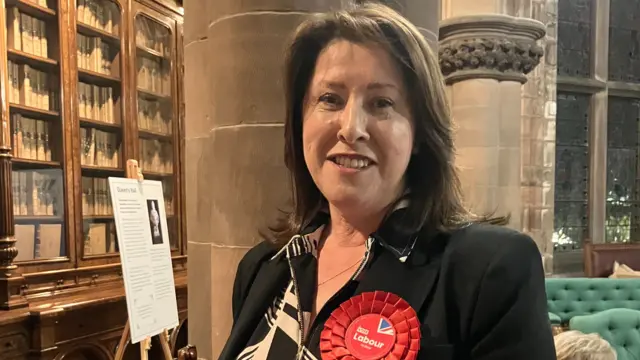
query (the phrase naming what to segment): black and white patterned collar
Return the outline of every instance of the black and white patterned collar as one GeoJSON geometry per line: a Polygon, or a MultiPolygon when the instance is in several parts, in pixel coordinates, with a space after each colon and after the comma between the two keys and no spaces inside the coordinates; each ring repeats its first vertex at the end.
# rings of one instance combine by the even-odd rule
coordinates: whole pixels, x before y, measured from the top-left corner
{"type": "MultiPolygon", "coordinates": [[[[393,218],[397,216],[402,216],[403,212],[407,209],[409,202],[406,198],[401,199],[385,219],[379,229],[374,233],[370,235],[366,244],[367,250],[370,250],[374,244],[378,244],[384,249],[391,252],[399,261],[405,263],[415,246],[417,239],[417,234],[402,234],[395,230],[393,218]]],[[[318,245],[321,239],[324,228],[329,222],[329,214],[325,211],[321,211],[312,222],[301,234],[293,236],[290,241],[273,256],[272,260],[285,253],[287,258],[291,258],[311,253],[316,257],[318,245]]]]}

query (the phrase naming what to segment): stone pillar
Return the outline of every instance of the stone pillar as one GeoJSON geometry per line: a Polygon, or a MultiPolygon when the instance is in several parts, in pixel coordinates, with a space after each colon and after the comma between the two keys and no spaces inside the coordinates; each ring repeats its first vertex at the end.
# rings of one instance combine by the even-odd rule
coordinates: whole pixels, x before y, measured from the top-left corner
{"type": "MultiPolygon", "coordinates": [[[[186,105],[185,134],[186,194],[189,283],[189,341],[198,347],[199,356],[205,359],[216,359],[226,340],[231,324],[231,293],[237,263],[248,249],[259,241],[258,230],[277,214],[277,208],[286,204],[289,197],[288,178],[283,162],[283,125],[284,115],[281,74],[284,46],[292,31],[309,13],[335,9],[349,1],[343,0],[263,0],[259,1],[217,0],[213,1],[185,0],[185,13],[185,99],[186,105]]],[[[410,19],[423,29],[424,34],[436,34],[440,1],[403,0],[404,12],[411,11],[410,19]]]]}
{"type": "Polygon", "coordinates": [[[438,27],[441,10],[440,5],[440,0],[426,0],[422,1],[410,0],[379,0],[376,2],[383,3],[401,13],[410,21],[419,28],[426,40],[432,45],[433,49],[437,49],[438,43],[438,27]]]}
{"type": "Polygon", "coordinates": [[[452,17],[442,21],[440,25],[440,64],[448,86],[452,115],[457,127],[456,137],[457,155],[456,161],[461,170],[461,180],[468,205],[477,213],[491,213],[511,216],[509,227],[522,231],[521,168],[521,135],[522,127],[521,88],[527,79],[525,75],[532,71],[539,62],[544,50],[535,42],[544,36],[544,24],[534,20],[493,13],[505,10],[496,7],[499,2],[486,0],[473,2],[451,0],[446,3],[443,13],[452,17]]]}
{"type": "Polygon", "coordinates": [[[546,275],[552,274],[553,266],[554,198],[555,162],[555,140],[557,52],[557,14],[558,0],[531,0],[530,7],[515,9],[518,16],[528,17],[541,21],[546,27],[546,34],[542,43],[544,55],[539,65],[527,76],[528,82],[523,86],[522,117],[522,170],[523,230],[535,239],[539,246],[545,260],[544,265],[546,275]]]}

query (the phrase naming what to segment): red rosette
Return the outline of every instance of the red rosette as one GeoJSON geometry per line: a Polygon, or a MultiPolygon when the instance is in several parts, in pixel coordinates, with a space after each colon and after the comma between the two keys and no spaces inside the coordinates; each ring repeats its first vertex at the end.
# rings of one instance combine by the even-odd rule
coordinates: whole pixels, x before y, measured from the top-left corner
{"type": "Polygon", "coordinates": [[[375,291],[360,294],[344,302],[332,312],[329,318],[325,323],[320,338],[320,348],[322,360],[416,360],[420,345],[420,324],[415,311],[406,301],[394,294],[381,291],[375,291]]]}

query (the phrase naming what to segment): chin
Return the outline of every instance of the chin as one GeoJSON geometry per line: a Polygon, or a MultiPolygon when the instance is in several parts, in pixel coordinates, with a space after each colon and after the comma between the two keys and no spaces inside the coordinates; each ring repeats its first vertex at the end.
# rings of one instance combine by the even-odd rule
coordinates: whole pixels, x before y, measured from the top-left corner
{"type": "Polygon", "coordinates": [[[353,209],[358,209],[363,210],[369,207],[368,204],[371,204],[372,200],[367,196],[363,196],[362,192],[355,192],[357,191],[349,192],[341,191],[338,193],[330,193],[325,196],[330,205],[345,211],[353,209]]]}

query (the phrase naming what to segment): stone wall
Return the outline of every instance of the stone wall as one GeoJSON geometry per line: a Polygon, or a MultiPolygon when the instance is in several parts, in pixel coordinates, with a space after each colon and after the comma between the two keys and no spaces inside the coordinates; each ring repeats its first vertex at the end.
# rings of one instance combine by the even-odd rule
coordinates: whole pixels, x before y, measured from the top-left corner
{"type": "Polygon", "coordinates": [[[552,273],[554,217],[554,205],[555,125],[556,101],[556,80],[557,66],[556,62],[557,44],[557,0],[531,0],[530,7],[518,8],[518,16],[529,17],[540,21],[546,25],[546,37],[538,42],[544,47],[544,56],[537,68],[529,74],[527,83],[523,86],[522,97],[522,197],[523,202],[522,223],[522,230],[532,236],[538,245],[545,259],[545,273],[552,273]]]}

